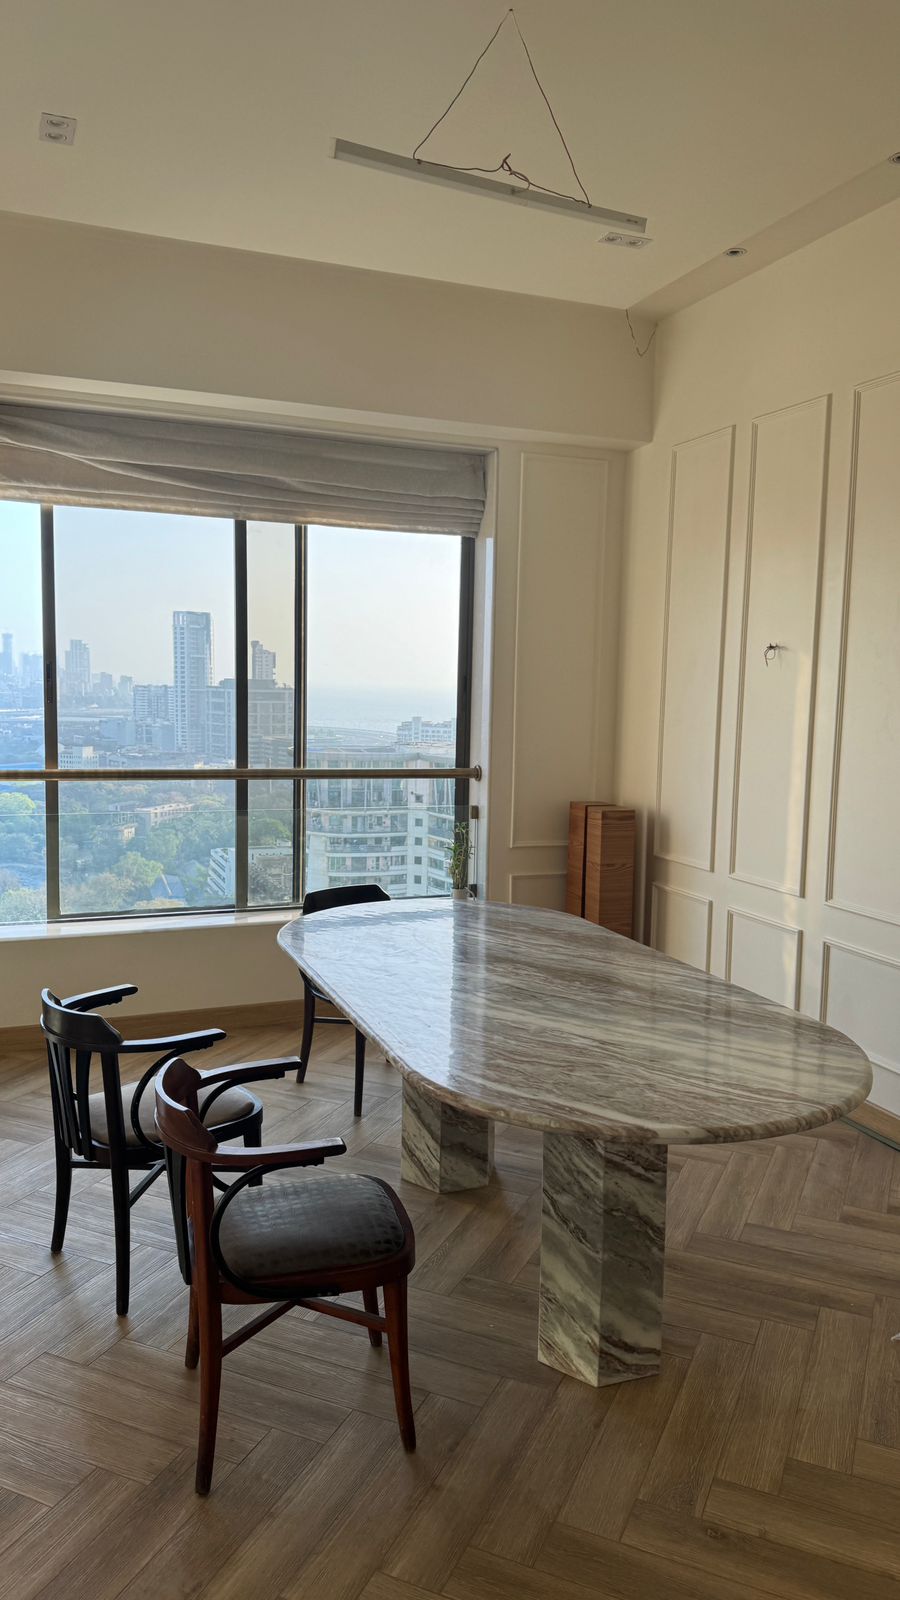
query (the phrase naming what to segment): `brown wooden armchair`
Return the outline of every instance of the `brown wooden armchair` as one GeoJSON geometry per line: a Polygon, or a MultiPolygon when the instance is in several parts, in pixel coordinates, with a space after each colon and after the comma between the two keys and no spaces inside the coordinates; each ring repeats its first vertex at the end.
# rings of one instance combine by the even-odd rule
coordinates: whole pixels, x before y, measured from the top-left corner
{"type": "Polygon", "coordinates": [[[397,1195],[380,1179],[346,1173],[302,1171],[346,1150],[340,1137],[307,1144],[250,1148],[218,1143],[214,1133],[198,1116],[199,1094],[205,1086],[216,1084],[215,1093],[228,1093],[246,1082],[285,1076],[285,1062],[260,1062],[201,1075],[181,1059],[169,1062],[156,1080],[157,1127],[168,1152],[176,1215],[180,1215],[179,1191],[186,1190],[187,1231],[180,1254],[183,1274],[191,1289],[185,1365],[200,1368],[200,1416],[196,1490],[206,1495],[212,1478],[223,1357],[296,1305],[367,1326],[371,1343],[377,1347],[386,1332],[399,1428],[405,1449],[415,1449],[415,1429],[409,1379],[407,1331],[407,1277],[414,1264],[414,1237],[411,1223],[397,1195]],[[271,1307],[223,1340],[221,1304],[267,1304],[271,1307]],[[217,1201],[214,1196],[213,1169],[238,1175],[217,1201]],[[364,1309],[334,1302],[329,1298],[361,1291],[364,1309]],[[383,1290],[384,1315],[379,1315],[378,1288],[383,1290]]]}
{"type": "MultiPolygon", "coordinates": [[[[130,1208],[165,1170],[165,1154],[155,1129],[152,1081],[164,1062],[185,1052],[205,1049],[225,1039],[225,1033],[217,1028],[157,1038],[126,1040],[108,1020],[95,1014],[96,1008],[114,1005],[138,991],[134,984],[122,984],[60,1000],[48,989],[43,990],[41,1025],[47,1045],[56,1160],[56,1197],[51,1249],[55,1254],[63,1249],[74,1168],[105,1168],[110,1170],[115,1234],[117,1315],[128,1314],[130,1267],[130,1208]],[[155,1058],[136,1084],[121,1084],[119,1057],[145,1053],[155,1058]],[[100,1089],[91,1093],[91,1073],[95,1056],[100,1062],[100,1089]],[[130,1173],[141,1172],[144,1176],[131,1188],[130,1173]]],[[[216,1100],[217,1131],[253,1144],[260,1143],[263,1107],[258,1098],[242,1088],[216,1100]]]]}

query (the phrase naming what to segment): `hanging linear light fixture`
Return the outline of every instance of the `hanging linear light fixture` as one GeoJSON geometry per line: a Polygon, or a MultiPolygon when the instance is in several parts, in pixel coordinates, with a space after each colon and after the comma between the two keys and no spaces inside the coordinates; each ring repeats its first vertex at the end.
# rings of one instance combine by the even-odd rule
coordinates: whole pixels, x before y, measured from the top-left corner
{"type": "Polygon", "coordinates": [[[568,216],[642,235],[646,232],[647,218],[593,204],[580,178],[567,143],[537,72],[514,11],[511,7],[500,22],[451,101],[409,156],[339,139],[335,141],[334,158],[408,177],[458,188],[487,197],[568,216]],[[424,160],[419,153],[462,96],[503,27],[511,20],[532,76],[539,90],[581,195],[569,194],[542,186],[512,165],[512,151],[508,152],[492,168],[477,168],[424,160]],[[509,183],[493,174],[503,174],[516,181],[509,183]]]}

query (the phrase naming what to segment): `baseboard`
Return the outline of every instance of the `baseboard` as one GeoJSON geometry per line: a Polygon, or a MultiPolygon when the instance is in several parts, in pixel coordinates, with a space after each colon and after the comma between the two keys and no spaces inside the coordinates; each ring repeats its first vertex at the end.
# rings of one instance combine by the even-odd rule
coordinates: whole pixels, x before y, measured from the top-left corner
{"type": "Polygon", "coordinates": [[[866,1102],[848,1114],[848,1120],[871,1132],[900,1145],[900,1116],[871,1102],[866,1102]]]}
{"type": "MultiPolygon", "coordinates": [[[[223,1028],[227,1032],[249,1028],[279,1027],[300,1029],[303,1018],[303,1000],[276,1001],[148,1014],[117,1013],[115,1008],[103,1013],[118,1027],[125,1037],[156,1037],[214,1026],[223,1028]]],[[[0,1054],[41,1047],[42,1041],[39,1025],[35,1024],[0,1030],[0,1054]]],[[[319,1007],[323,1015],[335,1014],[327,1008],[319,1007]]]]}

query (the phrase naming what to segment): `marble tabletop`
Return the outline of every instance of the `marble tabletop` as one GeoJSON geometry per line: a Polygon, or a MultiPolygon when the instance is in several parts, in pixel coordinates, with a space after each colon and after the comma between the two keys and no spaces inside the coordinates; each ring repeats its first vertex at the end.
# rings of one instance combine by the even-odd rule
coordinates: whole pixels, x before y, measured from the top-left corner
{"type": "Polygon", "coordinates": [[[838,1117],[867,1098],[872,1072],[862,1049],[829,1027],[580,919],[561,913],[487,902],[422,899],[349,907],[296,918],[279,931],[278,942],[297,965],[378,1046],[405,1077],[445,1103],[478,1115],[546,1130],[586,1134],[601,1140],[664,1144],[752,1139],[809,1129],[838,1117]]]}

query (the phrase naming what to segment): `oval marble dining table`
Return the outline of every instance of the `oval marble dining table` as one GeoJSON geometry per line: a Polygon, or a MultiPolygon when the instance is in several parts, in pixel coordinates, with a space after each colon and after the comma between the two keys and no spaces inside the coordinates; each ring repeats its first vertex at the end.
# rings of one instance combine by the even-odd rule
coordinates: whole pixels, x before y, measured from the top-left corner
{"type": "Polygon", "coordinates": [[[279,931],[278,942],[300,969],[385,1055],[403,1075],[402,1177],[439,1193],[481,1186],[491,1179],[494,1120],[536,1128],[543,1133],[543,1190],[538,1355],[542,1361],[595,1386],[656,1373],[660,1360],[668,1144],[756,1139],[810,1129],[839,1117],[867,1098],[872,1072],[863,1050],[831,1028],[580,919],[562,913],[486,902],[421,899],[342,908],[292,920],[279,931]]]}

